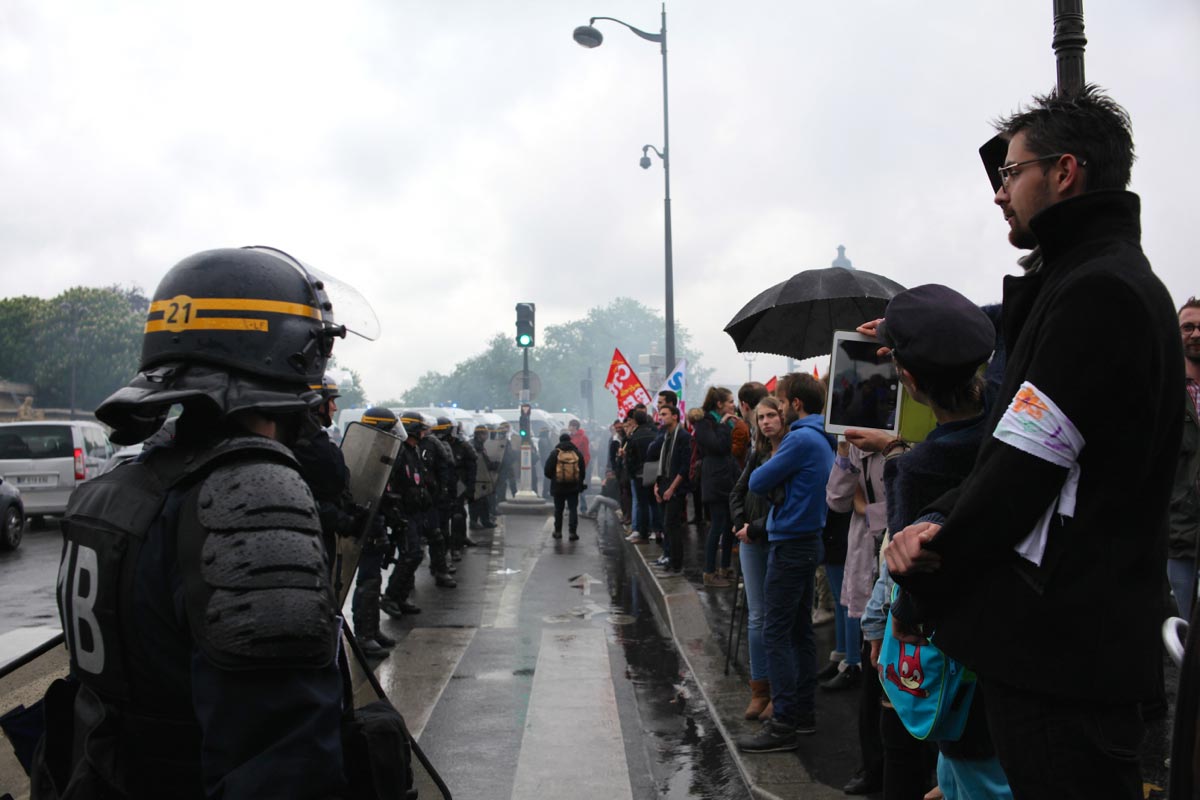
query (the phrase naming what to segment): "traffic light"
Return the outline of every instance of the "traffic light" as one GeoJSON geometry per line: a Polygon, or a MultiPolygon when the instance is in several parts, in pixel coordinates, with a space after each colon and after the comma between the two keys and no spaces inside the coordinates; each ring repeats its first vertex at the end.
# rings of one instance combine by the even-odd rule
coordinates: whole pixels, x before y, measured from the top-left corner
{"type": "Polygon", "coordinates": [[[516,308],[517,317],[516,324],[516,340],[518,345],[525,348],[534,346],[535,336],[535,303],[517,303],[516,308]]]}
{"type": "Polygon", "coordinates": [[[529,438],[531,433],[531,413],[525,410],[521,410],[519,418],[519,434],[523,442],[529,438]]]}

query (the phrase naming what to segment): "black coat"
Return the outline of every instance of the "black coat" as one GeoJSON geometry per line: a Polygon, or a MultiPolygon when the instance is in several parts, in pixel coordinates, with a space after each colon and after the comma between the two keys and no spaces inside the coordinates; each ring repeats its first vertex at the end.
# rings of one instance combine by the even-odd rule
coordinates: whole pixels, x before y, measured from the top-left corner
{"type": "Polygon", "coordinates": [[[1096,191],[1052,205],[1030,220],[1045,263],[1033,274],[1006,277],[1002,318],[1007,357],[1004,379],[986,427],[991,432],[1025,380],[1033,384],[1069,417],[1086,442],[1078,460],[1081,472],[1074,518],[1055,517],[1040,568],[1016,555],[1013,549],[1031,530],[1062,489],[1068,471],[988,436],[967,481],[931,506],[948,517],[930,548],[942,554],[941,568],[930,574],[897,577],[936,622],[938,646],[985,677],[1017,688],[1085,701],[1132,702],[1159,695],[1161,601],[1166,553],[1167,510],[1180,440],[1179,399],[1183,390],[1182,349],[1173,302],[1140,249],[1139,198],[1124,191],[1096,191]],[[1118,373],[1132,400],[1115,408],[1106,385],[1118,373]]]}
{"type": "Polygon", "coordinates": [[[729,495],[740,472],[732,455],[732,428],[728,425],[719,422],[707,413],[693,425],[693,437],[699,450],[701,460],[701,491],[705,502],[728,502],[729,495]]]}
{"type": "Polygon", "coordinates": [[[571,494],[578,494],[584,490],[584,476],[585,472],[583,455],[571,442],[560,442],[550,453],[545,463],[543,473],[545,478],[551,481],[550,488],[552,496],[563,496],[571,494]],[[575,453],[579,459],[579,469],[580,481],[573,483],[561,484],[555,479],[559,452],[570,451],[575,453]]]}

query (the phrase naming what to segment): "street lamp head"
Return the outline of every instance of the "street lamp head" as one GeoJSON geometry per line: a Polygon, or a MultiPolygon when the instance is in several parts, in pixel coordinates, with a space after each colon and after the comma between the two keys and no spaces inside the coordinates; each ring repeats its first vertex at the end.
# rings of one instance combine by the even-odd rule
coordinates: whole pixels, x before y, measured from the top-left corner
{"type": "Polygon", "coordinates": [[[603,37],[600,31],[591,25],[586,25],[575,28],[573,35],[574,40],[582,46],[590,49],[600,46],[603,41],[603,37]]]}
{"type": "Polygon", "coordinates": [[[648,155],[644,152],[639,162],[640,166],[644,169],[649,169],[652,164],[651,160],[648,155]]]}

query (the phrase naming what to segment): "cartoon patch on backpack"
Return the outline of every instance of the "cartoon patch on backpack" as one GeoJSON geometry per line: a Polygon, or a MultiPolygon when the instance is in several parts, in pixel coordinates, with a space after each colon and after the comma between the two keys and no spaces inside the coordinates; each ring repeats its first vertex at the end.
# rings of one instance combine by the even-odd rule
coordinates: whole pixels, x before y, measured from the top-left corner
{"type": "Polygon", "coordinates": [[[921,665],[920,644],[914,646],[912,654],[907,654],[907,649],[902,646],[897,660],[899,664],[899,674],[893,664],[889,663],[886,670],[886,678],[901,690],[918,698],[925,698],[929,696],[929,691],[920,687],[924,677],[921,665]]]}

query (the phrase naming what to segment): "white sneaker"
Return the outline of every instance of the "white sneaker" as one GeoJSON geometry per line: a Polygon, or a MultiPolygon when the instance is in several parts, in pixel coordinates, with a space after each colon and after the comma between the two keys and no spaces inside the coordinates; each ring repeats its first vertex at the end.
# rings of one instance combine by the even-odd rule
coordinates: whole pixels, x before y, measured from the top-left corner
{"type": "Polygon", "coordinates": [[[634,530],[626,537],[626,541],[633,542],[637,542],[641,540],[642,536],[640,532],[634,530]]]}

